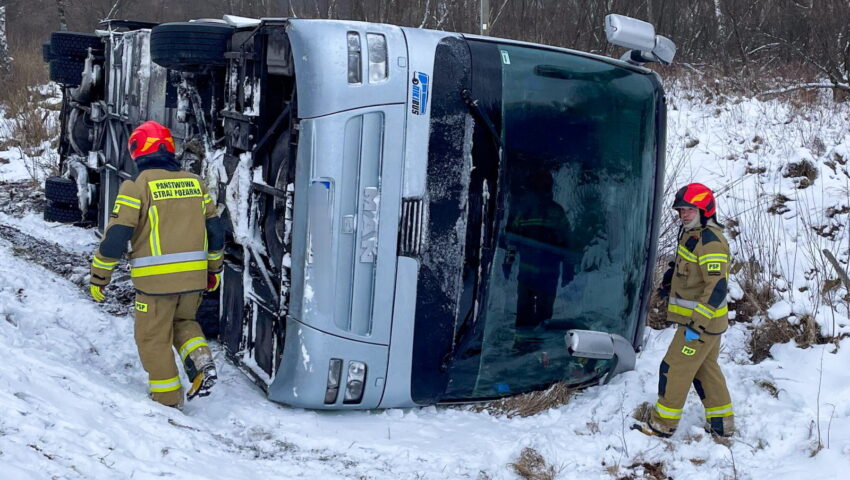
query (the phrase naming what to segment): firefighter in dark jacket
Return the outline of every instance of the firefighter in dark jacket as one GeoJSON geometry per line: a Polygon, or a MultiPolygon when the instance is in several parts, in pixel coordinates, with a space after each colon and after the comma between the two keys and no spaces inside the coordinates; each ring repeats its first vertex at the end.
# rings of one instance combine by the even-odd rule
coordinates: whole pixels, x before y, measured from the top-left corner
{"type": "Polygon", "coordinates": [[[188,399],[208,395],[217,377],[211,353],[195,316],[204,292],[216,290],[220,282],[224,234],[215,206],[200,178],[182,170],[175,156],[174,142],[169,129],[149,120],[132,132],[128,142],[130,153],[138,168],[138,175],[122,183],[101,242],[92,262],[90,292],[95,301],[101,302],[105,299],[104,287],[109,283],[114,269],[130,244],[129,260],[132,280],[136,289],[135,304],[135,339],[142,365],[149,375],[150,398],[164,405],[181,408],[184,395],[172,348],[177,349],[191,384],[188,389],[188,399]]]}
{"type": "MultiPolygon", "coordinates": [[[[519,254],[519,270],[517,278],[517,294],[516,327],[535,327],[552,317],[559,276],[562,288],[572,279],[572,266],[568,263],[565,255],[568,241],[569,225],[563,208],[553,198],[553,178],[547,170],[540,170],[532,173],[528,180],[528,191],[517,192],[516,208],[511,214],[506,231],[512,235],[510,253],[516,250],[519,254]]],[[[506,266],[510,270],[510,262],[506,266]]]]}
{"type": "Polygon", "coordinates": [[[659,396],[647,424],[639,424],[634,426],[645,434],[668,437],[676,431],[691,384],[704,404],[708,432],[722,436],[731,436],[734,430],[734,419],[731,399],[724,376],[718,364],[721,335],[728,327],[727,288],[730,254],[728,244],[716,219],[716,206],[712,191],[702,184],[693,183],[681,188],[677,193],[672,207],[678,211],[682,226],[680,230],[675,263],[672,267],[669,286],[662,284],[660,292],[668,297],[668,320],[678,324],[676,333],[660,366],[658,392],[659,396]]]}

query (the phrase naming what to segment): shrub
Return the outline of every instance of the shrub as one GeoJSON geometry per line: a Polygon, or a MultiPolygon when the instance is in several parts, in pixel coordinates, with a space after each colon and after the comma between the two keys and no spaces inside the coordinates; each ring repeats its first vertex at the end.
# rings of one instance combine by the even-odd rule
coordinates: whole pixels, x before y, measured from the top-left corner
{"type": "Polygon", "coordinates": [[[13,59],[13,68],[11,76],[0,90],[0,103],[3,107],[4,121],[9,137],[2,142],[4,149],[17,149],[22,160],[27,162],[27,170],[34,179],[57,173],[57,158],[51,151],[51,144],[58,136],[58,128],[52,110],[43,106],[45,97],[39,88],[47,82],[46,65],[42,59],[41,54],[30,46],[13,45],[10,49],[13,59]]]}
{"type": "Polygon", "coordinates": [[[555,467],[549,464],[541,454],[532,448],[527,447],[522,450],[519,460],[509,465],[519,477],[528,480],[554,480],[558,472],[555,467]]]}
{"type": "Polygon", "coordinates": [[[773,345],[784,343],[794,340],[800,348],[807,348],[816,344],[834,343],[837,339],[833,337],[827,337],[821,334],[820,328],[814,318],[805,314],[797,323],[790,322],[788,318],[774,320],[766,319],[753,330],[749,343],[750,358],[754,363],[758,363],[771,356],[769,351],[773,345]]]}

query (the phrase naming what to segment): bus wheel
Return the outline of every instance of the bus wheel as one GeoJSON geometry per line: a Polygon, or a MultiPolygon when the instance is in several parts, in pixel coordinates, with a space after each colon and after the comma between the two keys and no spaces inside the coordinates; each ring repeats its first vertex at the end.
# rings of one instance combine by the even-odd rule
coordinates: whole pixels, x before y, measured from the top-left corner
{"type": "Polygon", "coordinates": [[[45,182],[45,198],[50,201],[63,204],[74,205],[78,204],[78,195],[76,181],[62,177],[48,177],[45,182]]]}
{"type": "Polygon", "coordinates": [[[225,54],[229,40],[234,30],[232,26],[214,23],[194,22],[174,22],[158,25],[151,30],[150,45],[151,57],[154,62],[163,67],[173,70],[185,72],[204,72],[210,67],[223,67],[226,63],[225,54]]]}
{"type": "Polygon", "coordinates": [[[50,62],[54,57],[51,50],[51,46],[50,43],[44,43],[42,46],[42,57],[44,62],[50,62]]]}
{"type": "Polygon", "coordinates": [[[89,34],[69,32],[54,32],[51,34],[50,51],[52,58],[72,57],[81,60],[87,57],[89,48],[98,52],[102,52],[104,47],[100,37],[94,34],[89,34]]]}
{"type": "Polygon", "coordinates": [[[74,223],[82,221],[82,216],[80,211],[76,206],[60,203],[48,202],[48,204],[45,208],[44,213],[44,219],[47,221],[51,221],[63,223],[74,223]]]}
{"type": "Polygon", "coordinates": [[[68,86],[80,86],[85,63],[83,59],[73,58],[55,58],[49,62],[49,77],[51,81],[68,86]]]}

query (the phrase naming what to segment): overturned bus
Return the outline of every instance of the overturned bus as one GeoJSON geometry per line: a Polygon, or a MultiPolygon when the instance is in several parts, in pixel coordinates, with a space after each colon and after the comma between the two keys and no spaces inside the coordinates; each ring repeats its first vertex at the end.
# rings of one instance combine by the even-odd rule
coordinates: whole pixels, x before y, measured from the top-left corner
{"type": "Polygon", "coordinates": [[[315,409],[383,408],[490,399],[544,388],[558,381],[577,386],[600,382],[631,365],[640,342],[652,279],[665,145],[665,97],[659,78],[642,63],[671,60],[676,47],[644,22],[614,15],[605,18],[609,41],[631,49],[621,60],[560,48],[478,36],[369,23],[285,18],[255,20],[240,18],[159,24],[109,20],[94,34],[55,32],[43,51],[53,79],[63,87],[60,148],[64,176],[46,180],[47,220],[82,221],[103,229],[121,181],[137,173],[125,147],[129,131],[145,120],[156,120],[173,130],[182,165],[204,178],[226,224],[228,238],[221,295],[205,300],[201,321],[208,335],[218,337],[229,357],[277,402],[315,409]]]}

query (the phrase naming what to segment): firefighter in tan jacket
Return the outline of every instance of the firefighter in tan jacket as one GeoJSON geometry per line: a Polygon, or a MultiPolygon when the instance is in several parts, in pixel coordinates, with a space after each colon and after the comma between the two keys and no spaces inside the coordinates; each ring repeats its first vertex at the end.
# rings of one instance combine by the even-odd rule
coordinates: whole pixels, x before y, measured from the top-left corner
{"type": "Polygon", "coordinates": [[[659,396],[647,424],[639,424],[634,427],[649,435],[669,437],[676,431],[692,383],[703,404],[709,432],[721,436],[731,436],[734,430],[732,403],[724,376],[718,364],[721,335],[728,327],[727,288],[730,254],[728,244],[716,219],[716,207],[712,191],[699,183],[691,183],[677,192],[673,206],[678,211],[682,226],[679,236],[676,259],[673,268],[669,286],[662,284],[661,292],[668,293],[668,320],[678,324],[677,331],[660,366],[658,390],[659,396]]]}
{"type": "Polygon", "coordinates": [[[208,395],[217,377],[210,350],[195,316],[204,291],[217,290],[221,275],[224,234],[214,203],[201,180],[195,175],[181,170],[175,155],[173,138],[167,128],[149,120],[134,130],[129,139],[128,147],[139,172],[137,176],[121,184],[108,225],[92,262],[90,292],[95,301],[104,301],[104,287],[109,283],[114,269],[130,243],[131,277],[135,287],[135,338],[142,365],[148,374],[151,397],[162,404],[179,408],[183,403],[184,395],[172,348],[176,348],[192,383],[188,390],[188,399],[208,395]]]}

